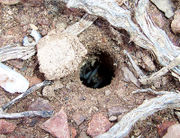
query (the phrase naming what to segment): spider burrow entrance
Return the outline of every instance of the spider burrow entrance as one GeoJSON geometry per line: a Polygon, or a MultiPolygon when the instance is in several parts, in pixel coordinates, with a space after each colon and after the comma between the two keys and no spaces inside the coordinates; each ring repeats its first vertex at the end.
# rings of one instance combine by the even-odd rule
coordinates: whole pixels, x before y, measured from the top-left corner
{"type": "Polygon", "coordinates": [[[106,52],[99,51],[96,53],[92,53],[87,56],[88,57],[82,64],[80,71],[80,79],[85,86],[92,88],[101,88],[106,86],[110,84],[112,79],[113,79],[115,70],[114,61],[110,54],[106,52]]]}

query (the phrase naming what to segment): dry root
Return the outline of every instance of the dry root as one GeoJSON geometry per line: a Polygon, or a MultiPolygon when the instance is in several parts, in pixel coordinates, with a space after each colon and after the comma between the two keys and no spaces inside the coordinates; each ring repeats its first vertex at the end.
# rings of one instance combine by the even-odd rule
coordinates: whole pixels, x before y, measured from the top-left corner
{"type": "MultiPolygon", "coordinates": [[[[156,26],[152,21],[146,10],[148,8],[149,0],[140,0],[136,9],[135,10],[135,17],[137,22],[140,27],[140,28],[133,22],[131,18],[131,14],[129,10],[126,10],[120,7],[119,6],[114,0],[100,0],[96,1],[92,0],[69,0],[67,4],[68,7],[72,7],[84,9],[86,11],[90,14],[91,14],[105,18],[111,24],[116,27],[125,29],[128,33],[129,31],[131,41],[134,41],[136,45],[146,49],[152,52],[153,52],[162,66],[166,66],[170,64],[176,57],[180,55],[180,50],[178,47],[174,46],[164,31],[156,26]]],[[[171,72],[176,72],[176,75],[173,74],[175,77],[180,76],[180,65],[177,66],[171,69],[171,72]]],[[[67,2],[67,0],[63,0],[61,1],[67,2]]]]}
{"type": "Polygon", "coordinates": [[[143,92],[148,92],[148,91],[154,94],[162,95],[163,96],[156,97],[149,100],[144,101],[144,103],[138,107],[134,109],[125,115],[123,117],[120,121],[116,124],[107,132],[101,135],[97,136],[97,138],[121,138],[126,137],[129,133],[134,124],[138,121],[144,119],[149,116],[158,111],[168,108],[175,108],[180,107],[180,93],[161,91],[162,92],[157,92],[151,89],[141,89],[143,90],[138,90],[134,93],[143,92]]]}
{"type": "Polygon", "coordinates": [[[29,58],[35,54],[36,53],[35,46],[26,46],[28,47],[22,46],[17,45],[15,46],[6,46],[2,48],[0,48],[0,62],[2,62],[13,59],[20,59],[25,60],[29,58]]]}

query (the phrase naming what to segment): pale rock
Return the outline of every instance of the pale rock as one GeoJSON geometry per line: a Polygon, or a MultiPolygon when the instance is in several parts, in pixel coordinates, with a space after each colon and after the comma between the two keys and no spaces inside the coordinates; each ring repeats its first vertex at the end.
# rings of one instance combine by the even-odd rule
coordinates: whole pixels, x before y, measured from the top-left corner
{"type": "Polygon", "coordinates": [[[145,69],[149,71],[154,71],[156,68],[150,56],[146,55],[145,54],[142,58],[142,60],[143,60],[145,65],[145,69]]]}
{"type": "Polygon", "coordinates": [[[136,56],[138,60],[136,63],[144,69],[148,71],[152,71],[150,72],[155,71],[156,68],[152,59],[149,54],[142,51],[138,51],[137,53],[136,51],[136,56]]]}
{"type": "Polygon", "coordinates": [[[0,3],[9,5],[13,5],[18,3],[22,0],[0,0],[0,3]]]}
{"type": "Polygon", "coordinates": [[[174,6],[171,0],[151,0],[158,8],[160,10],[164,12],[166,17],[169,18],[173,16],[174,15],[174,11],[173,10],[174,6]]]}
{"type": "Polygon", "coordinates": [[[42,38],[39,42],[37,46],[37,54],[40,66],[40,71],[45,74],[45,77],[50,80],[54,80],[57,79],[57,80],[70,74],[77,70],[80,62],[81,62],[83,57],[87,54],[87,51],[83,45],[82,45],[77,37],[72,35],[56,31],[57,30],[53,30],[46,36],[42,38]]]}
{"type": "Polygon", "coordinates": [[[118,118],[116,117],[118,116],[111,116],[110,118],[109,116],[109,121],[114,122],[115,120],[116,122],[118,118]]]}
{"type": "Polygon", "coordinates": [[[54,88],[51,86],[48,86],[44,87],[42,92],[43,96],[50,98],[51,97],[55,97],[55,95],[54,88]]]}
{"type": "Polygon", "coordinates": [[[111,116],[116,116],[120,115],[125,112],[130,111],[128,109],[122,106],[112,106],[114,107],[109,107],[108,110],[108,115],[111,116]]]}
{"type": "Polygon", "coordinates": [[[132,82],[133,83],[138,87],[140,87],[140,84],[138,80],[130,70],[126,67],[122,67],[121,69],[122,69],[124,76],[125,80],[128,81],[132,82]]]}
{"type": "Polygon", "coordinates": [[[180,124],[175,124],[169,127],[167,132],[165,136],[162,137],[165,138],[180,138],[180,124]]]}
{"type": "Polygon", "coordinates": [[[180,33],[180,9],[176,11],[174,17],[174,19],[171,24],[172,31],[175,33],[180,33]]]}
{"type": "Polygon", "coordinates": [[[0,138],[7,138],[6,135],[0,135],[0,138]]]}
{"type": "Polygon", "coordinates": [[[25,92],[28,88],[29,87],[29,83],[26,78],[25,78],[20,74],[17,72],[13,70],[7,66],[1,63],[0,64],[0,86],[6,90],[7,92],[14,93],[18,92],[21,93],[25,92]]]}
{"type": "Polygon", "coordinates": [[[105,96],[109,96],[111,93],[111,91],[109,90],[105,90],[105,96]]]}
{"type": "Polygon", "coordinates": [[[55,97],[55,90],[56,92],[59,88],[60,89],[64,87],[62,83],[60,82],[62,81],[54,81],[54,83],[52,85],[44,87],[43,91],[42,92],[43,96],[50,98],[51,97],[55,97]]]}

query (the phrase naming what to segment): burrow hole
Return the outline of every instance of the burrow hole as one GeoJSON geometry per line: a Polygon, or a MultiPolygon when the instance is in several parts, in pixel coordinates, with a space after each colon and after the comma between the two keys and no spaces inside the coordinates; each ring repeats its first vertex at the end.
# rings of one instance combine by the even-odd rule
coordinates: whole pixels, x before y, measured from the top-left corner
{"type": "Polygon", "coordinates": [[[101,88],[106,86],[110,84],[114,76],[115,69],[114,62],[113,58],[106,52],[97,52],[97,53],[90,54],[86,57],[88,57],[83,63],[80,70],[80,79],[85,86],[92,88],[101,88]]]}

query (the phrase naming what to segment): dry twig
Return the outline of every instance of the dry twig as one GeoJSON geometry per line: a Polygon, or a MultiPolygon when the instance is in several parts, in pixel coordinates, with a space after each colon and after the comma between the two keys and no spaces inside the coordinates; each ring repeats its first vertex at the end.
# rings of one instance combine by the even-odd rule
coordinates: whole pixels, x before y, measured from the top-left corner
{"type": "Polygon", "coordinates": [[[5,113],[4,111],[8,109],[8,108],[16,103],[20,100],[28,95],[33,92],[40,88],[45,86],[48,85],[52,84],[52,81],[42,81],[44,82],[34,85],[25,92],[22,94],[21,94],[11,101],[4,105],[0,108],[0,118],[14,118],[29,117],[39,116],[44,117],[50,117],[53,113],[53,111],[29,111],[17,113],[5,113]]]}
{"type": "Polygon", "coordinates": [[[129,53],[125,50],[123,50],[123,52],[129,59],[129,60],[131,63],[139,78],[141,78],[145,76],[145,75],[142,71],[136,64],[129,53]]]}

